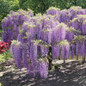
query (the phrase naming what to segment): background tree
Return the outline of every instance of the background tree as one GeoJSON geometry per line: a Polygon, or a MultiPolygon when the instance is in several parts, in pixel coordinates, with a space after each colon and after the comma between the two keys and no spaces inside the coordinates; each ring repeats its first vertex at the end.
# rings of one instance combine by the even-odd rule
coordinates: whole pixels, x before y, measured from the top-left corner
{"type": "Polygon", "coordinates": [[[0,0],[0,23],[1,21],[11,10],[15,11],[19,9],[22,9],[27,10],[29,8],[33,10],[35,14],[38,13],[43,13],[41,14],[45,13],[45,12],[48,8],[52,6],[62,9],[67,9],[71,7],[72,6],[81,6],[82,8],[86,8],[86,0],[0,0]]]}
{"type": "Polygon", "coordinates": [[[84,8],[86,8],[86,0],[71,0],[73,1],[69,0],[19,0],[19,4],[20,8],[27,10],[29,8],[33,10],[35,12],[33,13],[38,13],[39,12],[44,13],[48,8],[52,6],[62,9],[67,9],[71,7],[72,6],[80,6],[84,8]]]}
{"type": "MultiPolygon", "coordinates": [[[[2,19],[7,16],[7,15],[11,10],[15,10],[14,11],[19,9],[19,1],[17,0],[0,0],[0,23],[2,19]]],[[[1,22],[0,25],[1,27],[1,22]]]]}

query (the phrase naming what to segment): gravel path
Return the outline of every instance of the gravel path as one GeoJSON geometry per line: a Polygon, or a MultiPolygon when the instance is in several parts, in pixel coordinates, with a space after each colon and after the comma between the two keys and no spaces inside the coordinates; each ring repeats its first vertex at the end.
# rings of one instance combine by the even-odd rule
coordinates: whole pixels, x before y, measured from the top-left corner
{"type": "Polygon", "coordinates": [[[86,86],[86,63],[83,64],[78,61],[74,61],[64,64],[58,69],[54,71],[50,71],[49,73],[49,77],[46,79],[42,79],[37,77],[35,78],[28,77],[30,76],[27,74],[27,70],[23,68],[21,71],[14,66],[12,66],[16,64],[12,64],[13,62],[11,61],[7,63],[9,64],[7,65],[8,64],[4,64],[4,68],[6,68],[2,70],[4,71],[0,71],[0,83],[2,83],[2,86],[86,86]]]}

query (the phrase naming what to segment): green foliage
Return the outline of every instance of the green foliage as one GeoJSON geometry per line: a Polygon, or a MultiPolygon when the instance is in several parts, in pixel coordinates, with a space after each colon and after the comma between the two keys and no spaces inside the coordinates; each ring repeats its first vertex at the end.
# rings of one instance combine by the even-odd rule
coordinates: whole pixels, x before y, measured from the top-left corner
{"type": "MultiPolygon", "coordinates": [[[[17,0],[0,0],[0,21],[1,23],[1,21],[5,16],[6,18],[6,16],[11,10],[15,10],[14,11],[19,9],[19,1],[17,0]]],[[[2,24],[0,24],[0,25],[1,25],[2,24]]]]}
{"type": "Polygon", "coordinates": [[[6,50],[5,53],[0,54],[0,62],[4,62],[9,59],[12,58],[12,54],[9,53],[9,50],[6,50]]]}
{"type": "Polygon", "coordinates": [[[17,10],[23,8],[21,9],[28,10],[28,8],[32,9],[36,15],[36,13],[44,13],[45,13],[45,12],[48,8],[54,6],[52,7],[56,7],[62,9],[67,9],[71,7],[72,6],[80,6],[84,8],[86,8],[86,0],[0,0],[0,23],[2,19],[12,10],[16,11],[17,10]]]}
{"type": "Polygon", "coordinates": [[[49,0],[25,0],[27,1],[23,0],[19,0],[20,9],[21,8],[27,10],[28,8],[32,9],[35,13],[42,12],[40,13],[44,13],[46,9],[48,9],[50,3],[49,0]]]}
{"type": "Polygon", "coordinates": [[[49,7],[53,6],[58,8],[63,9],[65,8],[66,9],[72,6],[80,6],[84,8],[86,8],[86,0],[0,0],[0,21],[1,21],[3,17],[4,17],[8,14],[10,10],[18,10],[20,8],[21,10],[21,8],[25,10],[27,10],[29,8],[33,10],[35,14],[36,13],[40,13],[38,12],[44,13],[49,7]]]}
{"type": "Polygon", "coordinates": [[[80,6],[84,8],[86,8],[86,0],[19,0],[20,9],[21,8],[27,10],[29,8],[33,10],[35,14],[36,13],[40,13],[38,12],[44,13],[48,8],[52,6],[62,9],[67,9],[71,7],[72,6],[80,6]]]}

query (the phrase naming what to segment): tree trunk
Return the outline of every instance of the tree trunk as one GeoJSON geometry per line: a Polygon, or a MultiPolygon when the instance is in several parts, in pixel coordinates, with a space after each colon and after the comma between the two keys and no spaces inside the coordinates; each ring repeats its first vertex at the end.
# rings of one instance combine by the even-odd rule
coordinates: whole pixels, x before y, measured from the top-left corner
{"type": "Polygon", "coordinates": [[[77,54],[76,60],[78,60],[78,56],[77,54]]]}
{"type": "Polygon", "coordinates": [[[65,64],[65,59],[64,57],[63,63],[65,64]]]}
{"type": "MultiPolygon", "coordinates": [[[[53,69],[52,68],[52,59],[48,58],[49,62],[49,70],[53,69]]],[[[49,52],[48,53],[49,57],[53,57],[50,55],[50,52],[52,52],[52,48],[50,47],[49,47],[49,52]]]]}
{"type": "Polygon", "coordinates": [[[86,56],[82,57],[82,63],[85,63],[85,57],[86,56]]]}

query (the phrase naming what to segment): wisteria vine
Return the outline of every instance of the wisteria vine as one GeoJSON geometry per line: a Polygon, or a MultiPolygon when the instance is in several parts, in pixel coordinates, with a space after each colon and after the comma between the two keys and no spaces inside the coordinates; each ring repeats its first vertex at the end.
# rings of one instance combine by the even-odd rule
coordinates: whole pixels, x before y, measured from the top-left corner
{"type": "Polygon", "coordinates": [[[82,7],[76,6],[78,7],[72,7],[68,9],[61,10],[57,8],[53,7],[49,8],[46,12],[46,14],[38,14],[34,16],[34,15],[33,11],[29,9],[28,11],[20,10],[16,12],[12,11],[9,13],[7,17],[2,20],[2,29],[3,31],[2,36],[2,40],[7,43],[12,41],[11,47],[10,50],[12,50],[13,56],[17,65],[17,67],[21,69],[23,66],[28,69],[28,73],[34,77],[35,77],[38,75],[39,75],[43,78],[47,78],[48,76],[48,70],[50,66],[51,63],[52,65],[52,60],[55,60],[60,58],[64,60],[63,61],[65,64],[65,60],[70,58],[73,59],[75,55],[76,56],[78,60],[78,57],[81,56],[83,60],[84,59],[86,55],[86,10],[81,8],[82,7]]]}

